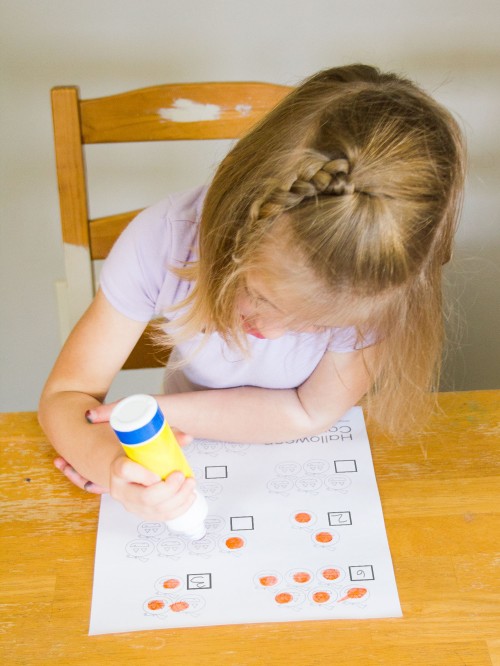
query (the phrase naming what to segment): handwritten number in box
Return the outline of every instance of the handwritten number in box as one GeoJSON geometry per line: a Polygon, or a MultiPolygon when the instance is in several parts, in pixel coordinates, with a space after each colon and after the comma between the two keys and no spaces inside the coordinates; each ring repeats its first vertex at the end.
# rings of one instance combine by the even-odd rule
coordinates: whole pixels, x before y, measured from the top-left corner
{"type": "Polygon", "coordinates": [[[374,575],[373,566],[369,565],[362,565],[358,566],[349,566],[349,573],[351,581],[360,581],[375,580],[374,575]]]}

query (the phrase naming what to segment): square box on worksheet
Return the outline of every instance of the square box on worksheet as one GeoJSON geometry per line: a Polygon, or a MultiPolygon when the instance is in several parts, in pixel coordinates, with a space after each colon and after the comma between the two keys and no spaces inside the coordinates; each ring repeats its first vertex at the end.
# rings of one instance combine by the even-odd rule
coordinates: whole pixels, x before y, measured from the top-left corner
{"type": "Polygon", "coordinates": [[[335,460],[334,463],[336,472],[339,473],[353,472],[357,472],[357,466],[355,460],[335,460]]]}
{"type": "Polygon", "coordinates": [[[227,473],[227,466],[205,466],[205,479],[209,480],[216,479],[227,478],[228,474],[227,473]]]}
{"type": "Polygon", "coordinates": [[[253,516],[239,516],[235,517],[231,517],[230,520],[231,527],[231,531],[254,530],[254,521],[253,516]]]}

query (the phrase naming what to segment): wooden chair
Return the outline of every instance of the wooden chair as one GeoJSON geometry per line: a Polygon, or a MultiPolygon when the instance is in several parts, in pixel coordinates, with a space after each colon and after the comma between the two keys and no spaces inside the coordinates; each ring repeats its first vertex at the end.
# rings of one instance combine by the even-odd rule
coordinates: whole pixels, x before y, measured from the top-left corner
{"type": "MultiPolygon", "coordinates": [[[[198,139],[237,139],[281,100],[292,89],[286,86],[253,82],[223,82],[219,83],[194,83],[161,85],[96,99],[79,99],[79,89],[74,86],[56,87],[51,90],[56,161],[65,267],[64,295],[68,314],[67,329],[71,328],[89,305],[95,293],[96,287],[92,262],[106,257],[118,235],[140,210],[132,211],[95,219],[88,219],[88,194],[84,150],[86,144],[126,142],[163,141],[198,139]]],[[[158,367],[165,364],[169,354],[159,354],[149,341],[149,326],[124,366],[125,369],[158,367]]]]}

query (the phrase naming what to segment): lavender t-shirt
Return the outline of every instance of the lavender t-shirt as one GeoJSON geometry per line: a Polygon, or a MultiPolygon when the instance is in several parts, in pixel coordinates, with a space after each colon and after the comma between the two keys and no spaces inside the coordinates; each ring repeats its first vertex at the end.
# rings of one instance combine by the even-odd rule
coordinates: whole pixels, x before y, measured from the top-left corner
{"type": "MultiPolygon", "coordinates": [[[[171,306],[178,303],[188,295],[190,283],[179,279],[170,269],[195,259],[201,208],[206,189],[202,187],[173,195],[140,213],[128,226],[116,242],[102,268],[100,283],[103,293],[114,308],[131,319],[146,322],[155,317],[163,316],[171,306]]],[[[229,347],[218,334],[212,334],[200,350],[196,350],[204,336],[200,333],[192,339],[177,346],[171,357],[176,369],[170,372],[167,367],[165,390],[171,393],[203,388],[222,388],[246,386],[280,389],[297,387],[309,378],[326,351],[349,352],[356,348],[356,331],[352,328],[335,328],[319,333],[288,333],[275,340],[262,340],[249,335],[250,356],[229,347]],[[178,360],[188,359],[188,363],[179,368],[178,360]]]]}

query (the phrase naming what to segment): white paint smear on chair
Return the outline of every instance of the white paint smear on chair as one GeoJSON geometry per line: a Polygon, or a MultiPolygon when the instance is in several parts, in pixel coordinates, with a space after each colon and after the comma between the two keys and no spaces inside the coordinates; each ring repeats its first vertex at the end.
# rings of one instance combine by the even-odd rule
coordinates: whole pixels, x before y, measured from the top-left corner
{"type": "MultiPolygon", "coordinates": [[[[219,106],[214,104],[203,104],[187,99],[181,98],[174,101],[171,107],[159,109],[158,113],[163,119],[181,123],[207,121],[219,119],[223,109],[219,106]]],[[[246,117],[252,112],[252,106],[247,104],[237,104],[234,108],[241,116],[246,117]]]]}
{"type": "Polygon", "coordinates": [[[219,118],[221,113],[221,107],[214,104],[201,104],[188,99],[181,98],[174,101],[172,107],[159,109],[158,114],[166,120],[180,123],[206,121],[215,120],[219,118]]]}
{"type": "Polygon", "coordinates": [[[251,113],[252,109],[252,106],[247,104],[240,104],[235,106],[236,111],[242,116],[247,116],[251,113]]]}

